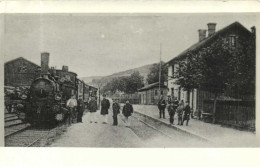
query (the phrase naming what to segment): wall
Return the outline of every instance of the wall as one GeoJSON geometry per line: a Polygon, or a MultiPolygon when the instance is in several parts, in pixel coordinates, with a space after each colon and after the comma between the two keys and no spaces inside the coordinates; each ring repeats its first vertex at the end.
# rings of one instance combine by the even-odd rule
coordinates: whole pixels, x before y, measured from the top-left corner
{"type": "Polygon", "coordinates": [[[22,58],[6,63],[4,69],[4,85],[9,86],[30,86],[33,80],[40,76],[38,72],[39,66],[26,60],[22,58]]]}
{"type": "MultiPolygon", "coordinates": [[[[158,104],[160,96],[159,89],[160,88],[153,88],[145,91],[139,92],[138,91],[139,97],[140,98],[141,96],[140,103],[143,104],[158,104]],[[157,91],[157,95],[156,96],[155,91],[157,91]]],[[[163,95],[165,98],[166,100],[167,94],[167,88],[161,88],[161,91],[163,91],[163,95]]]]}
{"type": "MultiPolygon", "coordinates": [[[[195,112],[199,112],[198,111],[203,109],[203,101],[212,98],[214,98],[214,94],[209,91],[201,90],[196,90],[196,89],[191,92],[190,91],[189,98],[187,93],[187,92],[182,89],[179,91],[179,87],[180,86],[173,83],[176,81],[176,78],[173,78],[173,74],[172,70],[174,66],[174,70],[177,63],[178,62],[173,63],[168,65],[168,90],[169,88],[168,95],[170,95],[175,97],[179,97],[178,94],[180,92],[181,96],[181,97],[177,99],[187,101],[188,97],[190,102],[190,104],[195,112]],[[171,90],[174,89],[174,91],[171,90]],[[193,101],[192,99],[193,96],[193,101]]],[[[209,44],[216,42],[218,38],[224,38],[224,42],[226,43],[227,42],[228,43],[231,35],[235,35],[237,40],[237,44],[236,45],[237,47],[242,46],[242,42],[245,41],[249,40],[250,36],[250,34],[242,28],[234,27],[232,29],[228,29],[227,31],[223,33],[213,41],[210,43],[209,44]]],[[[230,48],[230,50],[235,51],[236,51],[236,48],[230,48]]]]}

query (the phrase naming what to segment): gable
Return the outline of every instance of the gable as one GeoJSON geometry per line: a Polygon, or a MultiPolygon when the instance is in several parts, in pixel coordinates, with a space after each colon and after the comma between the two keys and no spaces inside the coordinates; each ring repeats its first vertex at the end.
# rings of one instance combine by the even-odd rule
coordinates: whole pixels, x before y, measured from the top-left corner
{"type": "Polygon", "coordinates": [[[197,51],[203,47],[205,47],[209,45],[220,37],[230,35],[232,34],[243,37],[244,41],[245,39],[249,39],[252,35],[253,34],[242,25],[238,22],[234,22],[228,26],[216,32],[211,36],[201,41],[196,43],[187,49],[185,50],[177,56],[172,59],[166,63],[166,65],[185,58],[186,57],[188,53],[197,51]]]}

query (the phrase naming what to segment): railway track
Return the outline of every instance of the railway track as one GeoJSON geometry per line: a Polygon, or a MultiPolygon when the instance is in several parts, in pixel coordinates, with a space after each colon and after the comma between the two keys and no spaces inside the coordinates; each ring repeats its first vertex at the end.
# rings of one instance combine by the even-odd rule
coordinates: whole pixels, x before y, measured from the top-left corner
{"type": "Polygon", "coordinates": [[[16,133],[5,137],[5,146],[8,147],[39,147],[48,145],[48,142],[49,138],[53,138],[57,136],[58,133],[61,133],[58,131],[67,125],[62,124],[58,126],[50,129],[40,129],[32,127],[27,128],[17,132],[16,133]]]}
{"type": "MultiPolygon", "coordinates": [[[[148,143],[153,139],[158,142],[159,141],[166,142],[165,140],[166,138],[168,143],[166,145],[170,147],[184,147],[189,146],[198,147],[196,146],[208,147],[210,143],[209,142],[195,136],[190,135],[177,130],[160,122],[136,113],[135,112],[132,116],[132,120],[133,124],[128,128],[144,143],[148,143]],[[140,124],[138,125],[135,124],[140,124]]],[[[155,146],[152,143],[151,146],[155,146]]],[[[121,118],[123,121],[122,117],[121,118]]]]}
{"type": "Polygon", "coordinates": [[[20,120],[16,114],[12,113],[13,114],[7,113],[5,115],[5,146],[8,147],[26,147],[39,146],[43,146],[45,145],[40,142],[42,139],[46,139],[51,136],[55,136],[57,128],[59,128],[63,126],[64,125],[60,125],[54,128],[44,129],[40,129],[32,127],[29,123],[24,123],[20,120]]]}
{"type": "Polygon", "coordinates": [[[5,113],[4,118],[5,122],[4,126],[5,130],[5,138],[6,138],[10,136],[25,130],[31,127],[32,126],[28,123],[24,123],[22,120],[21,121],[18,117],[16,113],[5,113]]]}
{"type": "MultiPolygon", "coordinates": [[[[134,118],[138,121],[144,124],[150,128],[163,135],[169,138],[173,139],[173,137],[158,129],[154,126],[142,120],[136,116],[132,115],[132,118],[134,118]]],[[[136,136],[141,140],[142,140],[136,133],[134,129],[130,126],[129,127],[129,128],[134,134],[136,136]]],[[[126,123],[122,117],[121,115],[121,119],[125,124],[126,126],[126,123]]]]}

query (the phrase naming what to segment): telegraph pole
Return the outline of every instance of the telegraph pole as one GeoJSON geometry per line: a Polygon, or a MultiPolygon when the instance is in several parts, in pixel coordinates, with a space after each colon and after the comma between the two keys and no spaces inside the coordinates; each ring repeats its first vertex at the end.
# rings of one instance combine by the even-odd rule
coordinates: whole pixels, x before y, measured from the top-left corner
{"type": "Polygon", "coordinates": [[[160,94],[159,98],[161,95],[160,85],[161,81],[161,42],[160,44],[160,60],[159,64],[160,62],[159,67],[159,96],[160,94]]]}

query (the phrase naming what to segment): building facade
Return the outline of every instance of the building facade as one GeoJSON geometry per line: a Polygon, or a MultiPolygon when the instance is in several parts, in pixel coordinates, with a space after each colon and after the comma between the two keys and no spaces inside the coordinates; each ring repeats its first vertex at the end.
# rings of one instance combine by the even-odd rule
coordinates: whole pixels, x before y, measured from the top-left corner
{"type": "Polygon", "coordinates": [[[159,86],[159,82],[158,82],[146,86],[138,90],[139,98],[140,101],[138,102],[141,104],[158,104],[159,100],[161,96],[161,95],[165,97],[166,100],[167,92],[167,86],[163,85],[165,84],[160,84],[160,89],[159,86]]]}
{"type": "Polygon", "coordinates": [[[19,57],[19,58],[9,61],[4,64],[4,85],[7,86],[19,87],[20,86],[30,86],[33,80],[40,76],[40,66],[22,57],[19,57]]]}
{"type": "Polygon", "coordinates": [[[179,100],[183,100],[189,103],[195,113],[202,113],[203,107],[203,101],[208,99],[212,99],[215,95],[204,88],[194,89],[187,91],[180,87],[176,82],[179,77],[179,73],[181,69],[180,66],[180,62],[185,62],[188,54],[193,53],[197,53],[206,47],[211,47],[215,43],[221,41],[227,43],[231,52],[235,52],[238,45],[243,45],[244,41],[248,41],[255,36],[255,28],[253,27],[251,28],[251,32],[238,22],[234,22],[228,26],[216,32],[216,23],[208,23],[208,30],[202,29],[198,30],[198,34],[199,38],[197,43],[196,43],[180,54],[176,56],[168,62],[166,64],[168,68],[168,78],[167,82],[168,86],[168,95],[174,97],[175,97],[179,100]],[[225,40],[218,40],[223,39],[225,40]]]}

